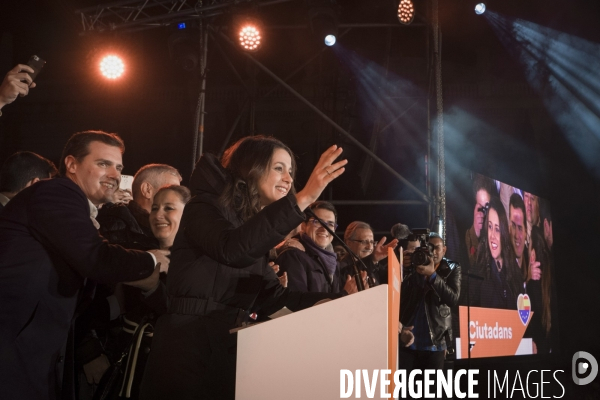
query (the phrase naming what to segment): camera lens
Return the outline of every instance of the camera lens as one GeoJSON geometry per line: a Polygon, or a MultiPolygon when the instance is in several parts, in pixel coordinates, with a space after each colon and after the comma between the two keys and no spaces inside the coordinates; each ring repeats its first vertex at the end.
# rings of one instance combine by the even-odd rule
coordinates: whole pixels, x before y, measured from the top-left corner
{"type": "Polygon", "coordinates": [[[412,256],[412,261],[413,265],[417,266],[422,265],[426,265],[429,263],[428,256],[427,252],[421,248],[417,249],[416,249],[412,256]]]}

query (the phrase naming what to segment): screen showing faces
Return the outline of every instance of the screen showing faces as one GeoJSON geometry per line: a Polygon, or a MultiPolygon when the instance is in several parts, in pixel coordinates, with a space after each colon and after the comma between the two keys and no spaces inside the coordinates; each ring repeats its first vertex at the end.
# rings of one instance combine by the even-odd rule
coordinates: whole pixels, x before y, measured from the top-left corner
{"type": "Polygon", "coordinates": [[[465,173],[467,181],[463,187],[472,189],[449,201],[449,209],[452,219],[447,222],[447,242],[460,262],[463,270],[461,294],[459,304],[453,315],[453,329],[455,333],[457,358],[472,358],[551,353],[553,349],[554,338],[557,334],[555,327],[556,306],[553,289],[552,220],[548,201],[535,194],[476,173],[465,173]]]}

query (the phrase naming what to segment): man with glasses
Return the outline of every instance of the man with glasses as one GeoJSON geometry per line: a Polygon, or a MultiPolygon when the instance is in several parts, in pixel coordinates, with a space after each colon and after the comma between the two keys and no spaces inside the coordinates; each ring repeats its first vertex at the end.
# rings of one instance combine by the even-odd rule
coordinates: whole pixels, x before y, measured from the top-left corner
{"type": "MultiPolygon", "coordinates": [[[[344,285],[340,285],[340,271],[338,267],[337,258],[331,246],[333,238],[321,224],[314,218],[307,215],[307,219],[301,224],[301,233],[295,237],[305,249],[303,250],[292,246],[284,248],[274,263],[280,267],[280,274],[287,273],[288,279],[288,289],[295,291],[333,293],[339,292],[344,285]]],[[[330,202],[318,201],[309,206],[315,215],[325,222],[328,227],[334,232],[337,227],[337,213],[335,208],[330,202]]]]}
{"type": "MultiPolygon", "coordinates": [[[[307,219],[301,224],[301,233],[296,237],[304,247],[304,251],[295,247],[287,247],[279,255],[276,262],[280,269],[280,273],[287,273],[288,279],[288,289],[296,291],[335,293],[345,289],[345,286],[350,284],[352,277],[346,276],[340,280],[340,266],[336,255],[331,246],[333,236],[313,217],[307,215],[307,219]]],[[[309,206],[315,215],[320,219],[334,232],[337,227],[337,211],[331,203],[324,201],[317,201],[309,206]]],[[[389,244],[395,246],[394,241],[389,244]]],[[[367,274],[363,274],[363,280],[367,274]]],[[[387,256],[387,246],[385,252],[387,256]]]]}
{"type": "Polygon", "coordinates": [[[387,251],[388,247],[395,248],[398,243],[397,239],[392,240],[388,245],[384,245],[386,239],[384,236],[379,242],[375,242],[372,228],[368,223],[360,221],[354,221],[347,226],[344,235],[344,241],[351,251],[359,257],[362,261],[354,260],[352,255],[348,253],[340,262],[341,274],[342,281],[346,280],[348,276],[355,276],[354,264],[356,263],[358,270],[364,271],[366,266],[368,277],[369,286],[376,286],[387,281],[387,268],[379,265],[379,262],[387,257],[387,251]]]}
{"type": "Polygon", "coordinates": [[[344,240],[346,244],[358,257],[363,258],[368,256],[373,253],[375,243],[372,229],[369,224],[361,221],[355,221],[348,225],[344,234],[344,240]]]}

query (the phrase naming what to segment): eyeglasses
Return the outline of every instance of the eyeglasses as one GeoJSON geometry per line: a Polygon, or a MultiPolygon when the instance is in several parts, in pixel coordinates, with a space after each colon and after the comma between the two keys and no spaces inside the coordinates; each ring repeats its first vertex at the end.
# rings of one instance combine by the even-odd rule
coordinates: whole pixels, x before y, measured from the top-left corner
{"type": "Polygon", "coordinates": [[[350,239],[353,241],[358,242],[366,246],[370,244],[370,245],[374,245],[375,241],[373,240],[362,240],[350,239]]]}
{"type": "MultiPolygon", "coordinates": [[[[325,222],[324,220],[326,226],[328,227],[332,230],[336,230],[338,226],[338,224],[331,222],[325,222]]],[[[311,222],[317,227],[321,226],[321,223],[317,220],[313,218],[309,219],[309,221],[310,222],[311,222]]]]}

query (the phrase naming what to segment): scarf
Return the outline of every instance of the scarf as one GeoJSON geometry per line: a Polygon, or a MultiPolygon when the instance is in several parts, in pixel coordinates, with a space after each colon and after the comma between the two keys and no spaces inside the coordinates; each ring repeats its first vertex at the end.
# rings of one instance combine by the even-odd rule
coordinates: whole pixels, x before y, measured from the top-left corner
{"type": "Polygon", "coordinates": [[[337,265],[337,257],[335,253],[326,250],[320,247],[309,237],[303,232],[300,237],[303,243],[315,253],[325,267],[330,276],[334,275],[337,265]]]}

